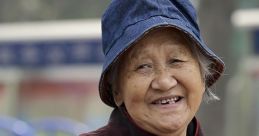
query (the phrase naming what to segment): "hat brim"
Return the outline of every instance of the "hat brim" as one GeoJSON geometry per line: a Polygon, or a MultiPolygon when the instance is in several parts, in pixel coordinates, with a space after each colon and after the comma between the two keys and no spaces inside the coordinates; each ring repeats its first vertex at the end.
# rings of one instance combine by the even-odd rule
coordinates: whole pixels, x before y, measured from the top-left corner
{"type": "Polygon", "coordinates": [[[127,27],[111,48],[106,55],[100,80],[99,85],[99,93],[101,98],[104,103],[112,107],[116,107],[111,90],[109,89],[107,81],[107,72],[111,66],[127,49],[131,47],[131,45],[139,40],[146,34],[151,30],[158,27],[172,27],[179,30],[183,32],[193,40],[198,45],[198,49],[207,57],[214,62],[211,66],[211,69],[216,69],[211,78],[206,83],[208,87],[209,87],[214,84],[219,77],[220,77],[224,70],[224,62],[209,49],[203,41],[204,40],[197,38],[201,36],[196,35],[192,30],[189,25],[177,18],[169,18],[161,16],[154,16],[146,20],[142,20],[127,27]]]}

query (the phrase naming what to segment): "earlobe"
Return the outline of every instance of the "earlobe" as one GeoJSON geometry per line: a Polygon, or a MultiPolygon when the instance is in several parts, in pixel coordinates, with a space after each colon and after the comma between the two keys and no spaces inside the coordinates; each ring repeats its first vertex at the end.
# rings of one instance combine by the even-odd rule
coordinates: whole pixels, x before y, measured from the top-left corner
{"type": "Polygon", "coordinates": [[[114,91],[113,90],[113,95],[115,103],[117,106],[117,107],[121,106],[123,102],[122,95],[120,92],[114,91]]]}

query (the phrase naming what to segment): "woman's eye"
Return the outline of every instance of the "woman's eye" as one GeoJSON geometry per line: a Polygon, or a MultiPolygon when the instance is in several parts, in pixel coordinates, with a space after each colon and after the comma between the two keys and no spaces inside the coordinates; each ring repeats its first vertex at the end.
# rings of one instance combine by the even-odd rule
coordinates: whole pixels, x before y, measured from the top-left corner
{"type": "Polygon", "coordinates": [[[151,68],[153,67],[149,64],[142,64],[138,66],[137,65],[137,70],[142,69],[146,69],[151,68]]]}
{"type": "Polygon", "coordinates": [[[172,59],[168,62],[171,64],[180,63],[185,61],[178,59],[177,59],[172,59]]]}
{"type": "Polygon", "coordinates": [[[138,73],[144,74],[148,74],[152,72],[153,68],[152,70],[153,67],[152,64],[142,64],[137,66],[135,71],[138,73]]]}

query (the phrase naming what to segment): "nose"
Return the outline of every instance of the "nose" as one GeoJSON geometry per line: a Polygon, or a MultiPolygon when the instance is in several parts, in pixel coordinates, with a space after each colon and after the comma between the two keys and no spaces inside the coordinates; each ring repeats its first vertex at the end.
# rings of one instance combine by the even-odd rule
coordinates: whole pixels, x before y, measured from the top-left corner
{"type": "Polygon", "coordinates": [[[177,85],[177,81],[175,77],[169,72],[164,71],[162,72],[158,72],[160,73],[156,74],[156,76],[151,83],[151,87],[156,90],[167,91],[172,88],[176,86],[177,85]]]}

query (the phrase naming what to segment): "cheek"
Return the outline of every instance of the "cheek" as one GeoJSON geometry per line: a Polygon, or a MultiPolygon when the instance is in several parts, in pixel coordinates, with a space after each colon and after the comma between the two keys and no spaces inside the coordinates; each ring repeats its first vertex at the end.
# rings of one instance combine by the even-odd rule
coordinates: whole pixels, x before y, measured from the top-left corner
{"type": "Polygon", "coordinates": [[[191,108],[196,110],[199,106],[202,100],[204,91],[205,91],[205,85],[202,79],[201,74],[199,68],[200,67],[191,67],[191,66],[183,72],[181,72],[186,74],[180,74],[181,78],[182,84],[186,91],[187,100],[188,104],[191,108]]]}
{"type": "Polygon", "coordinates": [[[147,80],[140,77],[137,77],[133,75],[129,76],[126,77],[128,78],[123,81],[125,81],[122,88],[123,93],[123,97],[125,104],[126,104],[131,107],[142,103],[145,102],[145,97],[148,89],[148,85],[147,80]]]}
{"type": "Polygon", "coordinates": [[[186,73],[190,76],[186,77],[186,85],[189,86],[190,90],[193,90],[193,92],[199,94],[199,93],[203,93],[205,88],[205,85],[201,75],[200,69],[197,63],[197,65],[196,65],[194,64],[190,66],[189,67],[186,71],[188,71],[184,73],[186,73]],[[194,89],[191,89],[192,88],[194,89]]]}
{"type": "Polygon", "coordinates": [[[140,97],[141,97],[140,93],[142,92],[138,91],[139,89],[139,87],[135,84],[133,83],[135,82],[129,82],[125,87],[123,96],[125,100],[125,101],[130,102],[130,103],[139,101],[140,97]]]}

